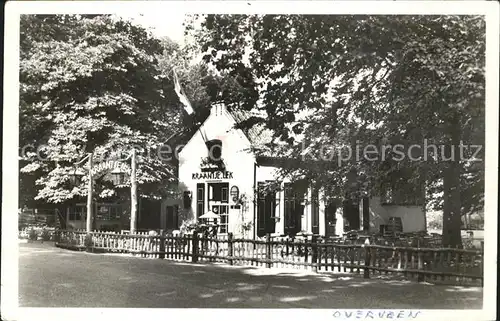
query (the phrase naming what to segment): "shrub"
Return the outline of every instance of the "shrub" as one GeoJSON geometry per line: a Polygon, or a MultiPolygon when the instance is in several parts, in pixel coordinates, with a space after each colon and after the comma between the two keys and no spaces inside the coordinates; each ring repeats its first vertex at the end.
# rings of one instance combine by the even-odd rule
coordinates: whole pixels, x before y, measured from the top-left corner
{"type": "Polygon", "coordinates": [[[31,228],[28,232],[28,239],[31,241],[36,241],[38,237],[38,234],[35,229],[31,228]]]}
{"type": "Polygon", "coordinates": [[[61,237],[60,232],[59,230],[54,230],[53,239],[56,242],[60,242],[61,240],[60,241],[61,237]]]}
{"type": "Polygon", "coordinates": [[[200,227],[200,223],[196,219],[192,219],[190,220],[184,221],[181,226],[180,229],[181,234],[189,234],[193,232],[198,231],[200,227]]]}
{"type": "Polygon", "coordinates": [[[426,215],[427,215],[427,227],[428,229],[437,230],[442,230],[443,216],[443,215],[442,211],[428,211],[426,215]]]}
{"type": "Polygon", "coordinates": [[[87,234],[85,237],[84,243],[85,247],[92,247],[93,245],[92,235],[91,234],[87,234]]]}
{"type": "Polygon", "coordinates": [[[246,238],[248,232],[252,229],[253,225],[253,222],[251,221],[247,221],[249,222],[245,222],[240,225],[241,231],[245,239],[245,236],[246,238]]]}
{"type": "Polygon", "coordinates": [[[253,225],[253,222],[251,221],[247,221],[249,222],[242,223],[241,228],[243,232],[247,232],[251,230],[253,225]]]}
{"type": "Polygon", "coordinates": [[[42,240],[45,241],[50,241],[51,237],[51,235],[50,231],[46,229],[42,229],[41,234],[42,240]]]}

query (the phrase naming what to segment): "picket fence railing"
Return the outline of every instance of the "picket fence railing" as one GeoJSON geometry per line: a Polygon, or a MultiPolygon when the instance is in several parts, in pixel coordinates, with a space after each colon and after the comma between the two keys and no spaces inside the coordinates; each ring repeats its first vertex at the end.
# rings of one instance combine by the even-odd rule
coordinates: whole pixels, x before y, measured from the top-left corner
{"type": "Polygon", "coordinates": [[[230,234],[225,237],[209,238],[196,234],[178,236],[168,235],[129,234],[109,232],[91,232],[58,230],[55,235],[56,246],[63,248],[82,250],[93,252],[127,253],[143,257],[195,262],[223,262],[232,265],[243,265],[287,268],[291,267],[312,270],[318,272],[362,273],[365,278],[370,278],[370,275],[401,274],[410,278],[416,278],[419,282],[429,280],[453,280],[461,283],[478,282],[483,285],[483,262],[484,250],[470,250],[446,248],[424,248],[402,247],[360,244],[345,244],[333,243],[314,237],[310,239],[272,239],[268,236],[261,240],[241,239],[235,238],[230,234]]]}

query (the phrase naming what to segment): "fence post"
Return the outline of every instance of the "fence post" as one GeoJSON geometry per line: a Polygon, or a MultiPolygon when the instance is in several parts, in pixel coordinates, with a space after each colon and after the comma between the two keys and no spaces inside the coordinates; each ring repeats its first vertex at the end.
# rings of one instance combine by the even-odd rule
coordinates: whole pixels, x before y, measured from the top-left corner
{"type": "Polygon", "coordinates": [[[272,264],[270,261],[272,259],[271,256],[271,252],[270,233],[267,233],[266,236],[266,262],[267,260],[266,266],[267,268],[271,268],[272,264]]]}
{"type": "Polygon", "coordinates": [[[85,237],[84,240],[84,245],[87,253],[88,252],[92,252],[93,248],[93,239],[92,232],[87,232],[85,237]]]}
{"type": "Polygon", "coordinates": [[[233,233],[228,233],[228,259],[229,265],[233,265],[233,240],[233,233]]]}
{"type": "Polygon", "coordinates": [[[312,244],[312,246],[311,261],[314,267],[314,271],[317,272],[318,272],[318,266],[317,261],[318,257],[317,240],[318,242],[317,235],[313,235],[311,240],[312,244]]]}
{"type": "Polygon", "coordinates": [[[164,259],[165,257],[165,233],[163,229],[160,229],[159,238],[159,243],[160,241],[159,248],[159,253],[160,251],[158,258],[160,259],[164,259]]]}
{"type": "Polygon", "coordinates": [[[195,263],[198,261],[198,234],[195,230],[195,232],[193,232],[192,245],[192,262],[195,263]]]}
{"type": "Polygon", "coordinates": [[[480,263],[481,275],[482,275],[480,280],[481,282],[481,287],[484,287],[484,241],[481,241],[481,258],[480,263]]]}
{"type": "Polygon", "coordinates": [[[422,251],[418,251],[417,253],[418,259],[418,268],[417,282],[423,282],[424,280],[424,274],[420,272],[423,270],[423,253],[422,251]]]}
{"type": "Polygon", "coordinates": [[[364,277],[365,279],[369,279],[370,277],[370,270],[369,270],[371,258],[371,251],[369,239],[367,239],[364,244],[365,257],[364,268],[364,277]]]}

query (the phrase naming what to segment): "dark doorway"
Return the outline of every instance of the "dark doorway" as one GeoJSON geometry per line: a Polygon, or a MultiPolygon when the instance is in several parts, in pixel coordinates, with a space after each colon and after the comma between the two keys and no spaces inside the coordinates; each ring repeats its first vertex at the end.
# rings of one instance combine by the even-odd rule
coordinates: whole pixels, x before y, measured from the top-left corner
{"type": "Polygon", "coordinates": [[[363,220],[363,231],[368,232],[370,228],[369,215],[370,217],[369,208],[369,198],[367,197],[363,197],[362,202],[362,210],[363,210],[362,214],[363,220]]]}
{"type": "Polygon", "coordinates": [[[311,207],[311,221],[312,233],[315,234],[319,234],[319,196],[318,189],[316,188],[312,190],[311,207]]]}
{"type": "Polygon", "coordinates": [[[348,199],[344,201],[343,208],[344,218],[347,231],[355,230],[359,230],[360,228],[359,202],[355,199],[348,199]]]}
{"type": "Polygon", "coordinates": [[[328,237],[335,236],[336,216],[337,207],[335,203],[330,203],[326,206],[325,211],[325,236],[328,237]]]}
{"type": "Polygon", "coordinates": [[[176,205],[172,206],[167,206],[166,209],[166,229],[169,230],[175,230],[179,228],[178,219],[178,207],[179,206],[176,205]]]}
{"type": "Polygon", "coordinates": [[[307,185],[305,181],[301,181],[294,183],[284,183],[284,233],[287,235],[293,236],[301,230],[302,218],[304,214],[304,205],[307,189],[307,185]]]}
{"type": "Polygon", "coordinates": [[[208,184],[209,190],[209,201],[216,202],[228,203],[229,197],[229,183],[210,183],[208,184]]]}
{"type": "Polygon", "coordinates": [[[137,227],[139,229],[157,229],[161,226],[160,217],[161,209],[161,205],[160,201],[142,198],[139,203],[139,210],[141,214],[139,220],[138,218],[137,227]]]}
{"type": "Polygon", "coordinates": [[[274,233],[276,224],[274,219],[275,215],[276,201],[276,193],[273,191],[265,191],[264,186],[264,182],[258,182],[258,192],[257,215],[257,236],[261,237],[268,233],[274,233]]]}

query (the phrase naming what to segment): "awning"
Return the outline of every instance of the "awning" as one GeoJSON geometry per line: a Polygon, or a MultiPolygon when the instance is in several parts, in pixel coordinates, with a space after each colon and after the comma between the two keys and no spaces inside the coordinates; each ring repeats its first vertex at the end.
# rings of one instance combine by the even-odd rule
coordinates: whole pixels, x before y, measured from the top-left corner
{"type": "Polygon", "coordinates": [[[204,214],[199,217],[201,219],[219,219],[220,217],[219,215],[211,211],[208,211],[208,212],[204,214]]]}

